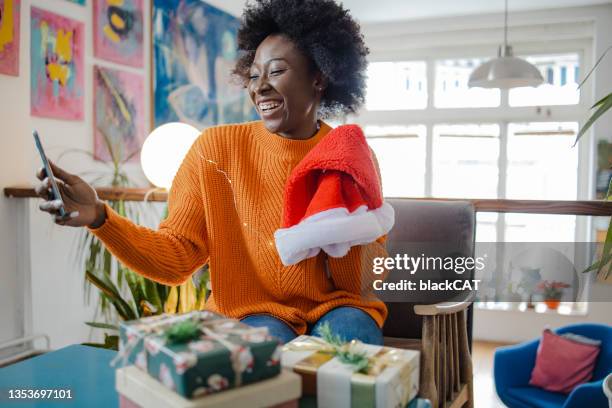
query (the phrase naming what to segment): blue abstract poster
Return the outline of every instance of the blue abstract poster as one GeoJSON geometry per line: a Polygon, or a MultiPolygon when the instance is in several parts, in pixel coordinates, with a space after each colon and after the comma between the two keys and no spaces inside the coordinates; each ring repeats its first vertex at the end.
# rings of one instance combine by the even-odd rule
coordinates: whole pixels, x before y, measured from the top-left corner
{"type": "Polygon", "coordinates": [[[226,123],[237,123],[257,119],[256,114],[244,89],[232,79],[231,72],[237,57],[236,35],[239,25],[239,19],[199,0],[154,0],[153,6],[152,23],[154,63],[153,75],[154,127],[170,122],[177,121],[191,124],[199,129],[226,123]]]}

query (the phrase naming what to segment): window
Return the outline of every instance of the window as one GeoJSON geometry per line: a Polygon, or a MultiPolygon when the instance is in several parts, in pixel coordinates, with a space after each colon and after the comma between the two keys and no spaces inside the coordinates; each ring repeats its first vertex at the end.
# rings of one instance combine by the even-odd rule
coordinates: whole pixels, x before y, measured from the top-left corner
{"type": "Polygon", "coordinates": [[[497,232],[498,214],[493,212],[478,212],[476,215],[476,242],[496,242],[497,238],[496,234],[497,232]]]}
{"type": "Polygon", "coordinates": [[[508,155],[507,198],[523,198],[553,200],[577,200],[578,148],[573,146],[578,127],[576,122],[538,122],[520,124],[511,122],[508,126],[508,155]]]}
{"type": "Polygon", "coordinates": [[[499,135],[499,126],[495,124],[481,125],[462,124],[464,125],[435,125],[433,129],[434,138],[433,157],[433,196],[463,198],[468,197],[495,198],[497,194],[498,177],[499,135]]]}
{"type": "MultiPolygon", "coordinates": [[[[518,88],[502,92],[497,89],[470,89],[467,85],[470,72],[487,58],[462,56],[450,57],[447,49],[443,58],[436,56],[435,50],[427,50],[433,57],[420,61],[377,62],[370,65],[366,110],[358,119],[364,127],[369,144],[376,153],[382,171],[384,196],[416,197],[485,198],[572,200],[579,198],[578,174],[588,174],[587,154],[581,154],[580,146],[572,147],[587,106],[576,89],[583,49],[552,54],[532,53],[524,57],[540,69],[547,83],[535,88],[518,88]],[[535,105],[542,109],[523,109],[535,105]],[[566,105],[557,112],[559,105],[566,105]]],[[[487,213],[477,215],[477,240],[490,241],[577,240],[587,241],[589,237],[578,235],[588,231],[586,220],[577,217],[487,213]]]]}
{"type": "MultiPolygon", "coordinates": [[[[577,122],[533,122],[524,124],[512,123],[508,124],[508,158],[506,192],[508,198],[524,198],[550,200],[577,200],[578,148],[573,146],[578,127],[577,122]]],[[[575,240],[576,216],[528,214],[507,214],[504,235],[506,241],[537,242],[567,242],[575,240]]]]}
{"type": "Polygon", "coordinates": [[[528,56],[521,57],[538,67],[545,81],[543,84],[537,87],[528,87],[512,89],[509,92],[509,105],[514,107],[525,106],[560,105],[564,105],[579,104],[580,92],[578,91],[579,75],[579,58],[577,53],[569,53],[571,54],[528,56]]]}
{"type": "Polygon", "coordinates": [[[500,105],[500,91],[497,89],[468,88],[468,80],[471,73],[475,68],[486,60],[480,59],[455,59],[453,60],[442,60],[436,61],[435,70],[435,86],[434,103],[436,108],[457,108],[480,107],[496,107],[500,105]]]}
{"type": "Polygon", "coordinates": [[[380,167],[383,184],[383,194],[388,197],[422,196],[424,194],[425,174],[425,126],[419,125],[417,126],[367,126],[364,131],[370,146],[376,154],[380,167]]]}
{"type": "Polygon", "coordinates": [[[424,61],[417,61],[415,62],[378,62],[369,64],[367,75],[368,76],[367,85],[366,108],[369,110],[392,110],[415,109],[424,109],[427,105],[427,88],[426,65],[424,61]]]}
{"type": "Polygon", "coordinates": [[[543,214],[505,214],[505,219],[504,242],[574,242],[575,238],[576,216],[543,214]]]}

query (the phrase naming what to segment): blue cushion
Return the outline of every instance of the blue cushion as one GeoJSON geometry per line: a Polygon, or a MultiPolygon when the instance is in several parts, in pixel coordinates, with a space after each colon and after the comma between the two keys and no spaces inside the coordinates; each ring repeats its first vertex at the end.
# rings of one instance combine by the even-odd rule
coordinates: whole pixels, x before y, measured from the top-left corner
{"type": "Polygon", "coordinates": [[[575,408],[607,408],[607,400],[602,390],[602,379],[612,371],[612,326],[593,323],[580,323],[563,327],[555,330],[558,334],[573,333],[601,341],[601,349],[592,379],[590,383],[580,385],[568,396],[561,394],[553,393],[527,385],[534,365],[539,339],[525,343],[496,349],[494,363],[494,375],[496,390],[501,400],[510,407],[515,408],[552,407],[575,408]]]}
{"type": "Polygon", "coordinates": [[[507,389],[507,395],[516,400],[523,402],[528,406],[536,408],[558,408],[563,407],[567,397],[565,394],[555,393],[543,390],[543,389],[527,386],[529,387],[515,387],[507,389]]]}

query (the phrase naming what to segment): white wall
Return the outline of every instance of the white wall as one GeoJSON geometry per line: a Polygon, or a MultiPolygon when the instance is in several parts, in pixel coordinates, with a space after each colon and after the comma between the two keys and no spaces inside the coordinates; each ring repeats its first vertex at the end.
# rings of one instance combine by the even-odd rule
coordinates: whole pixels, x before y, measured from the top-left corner
{"type": "MultiPolygon", "coordinates": [[[[70,147],[93,152],[93,65],[97,64],[141,74],[148,90],[149,38],[145,36],[145,68],[135,69],[94,59],[92,41],[92,0],[84,7],[62,0],[21,0],[21,19],[20,77],[0,76],[0,116],[2,143],[0,154],[0,187],[35,184],[35,172],[41,163],[33,144],[31,130],[35,128],[39,131],[47,152],[52,160],[70,147]],[[32,5],[84,22],[86,41],[85,68],[85,121],[76,122],[30,117],[30,9],[32,5]]],[[[38,210],[38,200],[8,199],[2,195],[0,200],[0,257],[2,261],[0,275],[0,341],[19,337],[27,333],[45,333],[50,335],[53,349],[87,340],[91,331],[82,322],[92,320],[94,303],[89,307],[84,306],[83,271],[75,264],[75,244],[80,230],[55,226],[47,215],[38,210]],[[27,246],[15,238],[27,228],[22,222],[29,219],[30,224],[29,233],[30,257],[26,251],[27,246]],[[31,267],[31,277],[23,273],[31,267]],[[29,294],[28,281],[32,286],[29,294]]],[[[68,154],[58,163],[71,172],[106,171],[104,167],[84,154],[68,154]]],[[[144,186],[144,178],[138,165],[131,165],[126,170],[144,186]]],[[[148,32],[148,6],[145,18],[145,32],[148,32]]],[[[145,98],[145,106],[149,106],[149,94],[145,98]]]]}
{"type": "MultiPolygon", "coordinates": [[[[145,0],[145,68],[136,69],[95,59],[93,53],[92,1],[88,0],[85,7],[62,0],[21,0],[20,77],[0,75],[0,135],[3,139],[0,151],[0,187],[20,185],[33,185],[36,181],[34,174],[41,163],[32,141],[31,130],[35,128],[39,131],[48,156],[53,160],[70,147],[93,152],[93,65],[97,64],[143,75],[145,83],[145,107],[150,106],[150,38],[149,34],[150,12],[150,0],[145,0]],[[85,66],[85,121],[75,122],[30,117],[30,9],[32,5],[84,22],[86,41],[85,66]]],[[[0,202],[0,342],[35,333],[44,333],[50,335],[52,348],[59,348],[71,344],[90,340],[100,340],[101,331],[89,329],[83,322],[93,320],[96,298],[92,299],[90,306],[85,306],[83,286],[83,269],[76,264],[75,246],[81,230],[55,226],[47,215],[38,210],[38,200],[8,199],[1,194],[0,202]],[[23,223],[29,220],[29,230],[23,223]]],[[[71,172],[106,171],[104,166],[84,155],[68,154],[58,163],[71,172]]],[[[207,2],[236,16],[243,3],[235,2],[228,7],[228,3],[221,0],[211,0],[207,2]]],[[[148,185],[139,166],[135,164],[125,168],[139,186],[148,185]]],[[[161,209],[158,205],[153,207],[147,218],[152,227],[160,217],[161,209]]],[[[145,123],[150,124],[149,109],[146,109],[145,123]]]]}
{"type": "MultiPolygon", "coordinates": [[[[550,313],[545,313],[510,311],[495,311],[478,309],[474,310],[474,339],[507,343],[521,342],[536,338],[542,334],[544,328],[554,328],[577,323],[591,322],[612,325],[611,302],[589,302],[589,308],[587,316],[567,316],[550,313]]],[[[599,300],[612,297],[612,285],[597,284],[592,287],[592,297],[599,300]]]]}

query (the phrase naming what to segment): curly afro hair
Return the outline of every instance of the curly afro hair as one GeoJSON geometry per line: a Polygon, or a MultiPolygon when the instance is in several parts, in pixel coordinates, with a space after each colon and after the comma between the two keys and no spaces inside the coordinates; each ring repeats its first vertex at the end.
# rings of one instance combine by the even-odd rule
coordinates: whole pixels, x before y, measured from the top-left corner
{"type": "Polygon", "coordinates": [[[237,38],[240,55],[233,72],[245,84],[249,76],[249,70],[254,58],[255,52],[260,43],[270,34],[283,34],[293,41],[302,52],[309,58],[315,69],[321,72],[327,82],[327,86],[322,96],[319,115],[323,118],[356,112],[364,102],[366,58],[369,51],[363,40],[359,24],[350,16],[348,11],[333,0],[256,0],[246,6],[237,38]]]}

